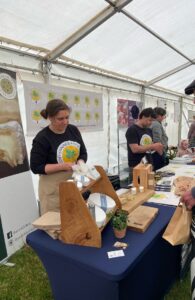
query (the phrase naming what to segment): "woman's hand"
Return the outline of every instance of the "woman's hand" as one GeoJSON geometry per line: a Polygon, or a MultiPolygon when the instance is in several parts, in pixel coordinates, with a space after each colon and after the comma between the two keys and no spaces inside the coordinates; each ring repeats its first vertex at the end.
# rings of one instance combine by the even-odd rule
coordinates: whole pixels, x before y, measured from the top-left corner
{"type": "Polygon", "coordinates": [[[153,143],[152,146],[152,150],[154,150],[160,154],[161,156],[163,153],[163,149],[164,147],[161,143],[157,142],[158,143],[153,143]]]}
{"type": "Polygon", "coordinates": [[[45,172],[46,174],[50,174],[62,171],[70,171],[74,170],[71,168],[76,164],[74,163],[61,163],[57,164],[47,164],[45,167],[45,172]]]}
{"type": "Polygon", "coordinates": [[[72,171],[73,170],[72,167],[76,164],[74,163],[64,163],[60,164],[62,168],[62,170],[67,171],[72,171]]]}

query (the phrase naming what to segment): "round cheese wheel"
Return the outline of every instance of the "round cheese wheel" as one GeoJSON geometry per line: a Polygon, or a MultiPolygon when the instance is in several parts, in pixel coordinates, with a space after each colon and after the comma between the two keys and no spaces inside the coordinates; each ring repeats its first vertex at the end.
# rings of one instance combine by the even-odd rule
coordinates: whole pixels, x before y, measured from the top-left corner
{"type": "Polygon", "coordinates": [[[115,208],[116,204],[114,200],[110,197],[104,194],[98,193],[91,193],[88,199],[91,203],[93,203],[97,206],[101,208],[106,212],[104,213],[108,213],[110,212],[115,208]]]}

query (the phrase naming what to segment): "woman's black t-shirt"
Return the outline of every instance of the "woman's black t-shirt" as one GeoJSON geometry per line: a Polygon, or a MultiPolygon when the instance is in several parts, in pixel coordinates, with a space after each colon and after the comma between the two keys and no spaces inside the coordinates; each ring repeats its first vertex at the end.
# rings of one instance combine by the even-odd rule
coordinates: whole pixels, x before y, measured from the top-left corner
{"type": "Polygon", "coordinates": [[[79,159],[83,159],[86,163],[87,157],[87,152],[81,135],[77,127],[71,124],[69,124],[66,129],[64,133],[60,134],[57,134],[50,130],[49,127],[46,127],[39,132],[34,139],[31,151],[30,162],[30,166],[33,173],[38,174],[45,174],[45,164],[53,164],[66,162],[70,162],[74,163],[79,159]]]}

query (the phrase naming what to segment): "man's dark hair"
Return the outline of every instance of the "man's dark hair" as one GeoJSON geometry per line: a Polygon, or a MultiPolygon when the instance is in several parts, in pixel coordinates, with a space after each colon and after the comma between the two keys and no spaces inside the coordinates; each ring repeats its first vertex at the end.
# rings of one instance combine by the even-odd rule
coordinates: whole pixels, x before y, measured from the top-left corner
{"type": "Polygon", "coordinates": [[[185,89],[185,93],[186,95],[190,95],[194,93],[195,89],[195,80],[194,80],[189,84],[191,85],[188,85],[185,89]]]}
{"type": "Polygon", "coordinates": [[[142,117],[150,118],[149,117],[155,118],[155,114],[153,108],[150,107],[148,108],[143,109],[139,115],[139,119],[142,119],[142,117]]]}
{"type": "Polygon", "coordinates": [[[166,110],[164,108],[160,107],[155,107],[154,110],[154,114],[155,112],[156,116],[165,116],[166,114],[166,110]]]}

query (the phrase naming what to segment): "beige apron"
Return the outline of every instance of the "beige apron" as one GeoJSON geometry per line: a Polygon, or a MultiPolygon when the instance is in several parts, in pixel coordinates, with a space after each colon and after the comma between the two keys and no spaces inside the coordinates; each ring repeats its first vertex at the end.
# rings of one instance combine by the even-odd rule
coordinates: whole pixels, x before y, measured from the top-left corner
{"type": "Polygon", "coordinates": [[[40,207],[41,215],[49,211],[58,211],[60,210],[59,201],[59,183],[66,180],[71,178],[72,174],[72,172],[68,172],[62,171],[63,172],[59,172],[52,174],[44,175],[40,175],[39,182],[39,193],[40,207]]]}

